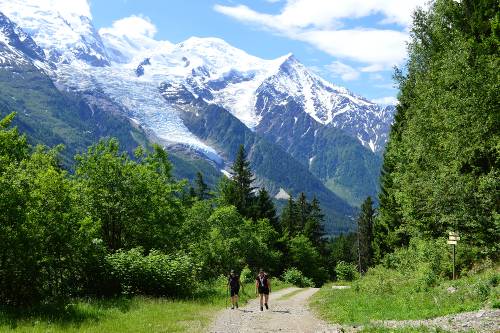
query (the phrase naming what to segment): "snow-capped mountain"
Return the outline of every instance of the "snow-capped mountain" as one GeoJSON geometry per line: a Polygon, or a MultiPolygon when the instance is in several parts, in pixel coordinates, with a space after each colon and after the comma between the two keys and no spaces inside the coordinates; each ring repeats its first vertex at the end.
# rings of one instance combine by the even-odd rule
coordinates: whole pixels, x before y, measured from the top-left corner
{"type": "Polygon", "coordinates": [[[26,64],[32,61],[44,61],[44,54],[42,49],[36,45],[32,38],[0,12],[0,66],[3,67],[26,64]]]}
{"type": "Polygon", "coordinates": [[[48,60],[58,65],[57,70],[52,74],[62,86],[76,90],[88,89],[97,85],[130,110],[133,118],[162,138],[169,138],[173,141],[195,145],[205,151],[211,150],[186,132],[174,112],[158,112],[159,108],[168,108],[156,89],[163,82],[182,82],[193,94],[227,109],[251,129],[257,129],[266,112],[272,112],[273,106],[286,104],[292,100],[319,124],[344,129],[373,151],[378,151],[383,148],[392,116],[392,108],[383,108],[346,90],[322,79],[310,71],[290,54],[270,61],[249,55],[217,38],[191,38],[175,45],[167,41],[156,41],[150,36],[142,34],[126,35],[114,28],[102,29],[98,34],[92,24],[89,7],[86,0],[76,0],[77,6],[60,6],[61,0],[0,0],[0,9],[26,31],[43,49],[48,60]],[[265,95],[266,103],[257,104],[258,97],[265,95]]]}
{"type": "Polygon", "coordinates": [[[35,40],[38,45],[44,50],[47,59],[55,63],[71,63],[78,59],[94,66],[104,66],[109,64],[106,53],[99,35],[95,30],[92,23],[89,6],[87,0],[72,0],[70,5],[61,0],[41,0],[37,1],[31,0],[0,0],[0,11],[13,21],[35,40]]]}
{"type": "Polygon", "coordinates": [[[248,137],[234,119],[255,134],[283,150],[337,194],[353,191],[351,204],[366,194],[375,195],[379,164],[377,153],[383,149],[394,111],[391,107],[383,108],[345,89],[323,79],[303,65],[291,54],[275,59],[267,60],[250,55],[218,38],[204,38],[192,37],[178,44],[154,39],[155,27],[142,17],[130,17],[114,23],[112,27],[96,30],[93,25],[87,0],[72,0],[71,5],[65,5],[65,0],[0,0],[0,11],[19,26],[17,33],[19,41],[0,39],[0,51],[19,52],[47,74],[60,91],[96,101],[111,101],[122,114],[148,134],[151,139],[167,146],[196,151],[215,163],[219,169],[227,168],[230,157],[230,150],[220,148],[229,143],[228,138],[207,128],[201,129],[192,126],[202,126],[192,116],[207,120],[220,131],[226,130],[213,120],[227,121],[240,129],[237,135],[248,137]],[[350,183],[353,174],[366,185],[363,193],[350,183]],[[214,116],[214,111],[229,112],[235,119],[214,116]],[[33,54],[27,56],[21,51],[23,43],[30,46],[33,54]],[[345,149],[357,152],[346,159],[345,149]],[[211,119],[206,118],[209,112],[211,119]]]}
{"type": "MultiPolygon", "coordinates": [[[[173,44],[142,39],[141,45],[151,45],[150,49],[140,49],[131,57],[129,38],[114,35],[109,30],[103,36],[104,45],[109,45],[109,54],[129,54],[129,75],[132,68],[145,79],[157,77],[161,73],[166,81],[182,83],[195,95],[227,109],[250,128],[257,131],[264,115],[273,111],[273,107],[286,104],[293,100],[300,108],[320,125],[343,129],[373,151],[380,151],[384,146],[392,119],[394,110],[391,106],[384,108],[349,91],[324,80],[309,70],[291,54],[272,60],[265,60],[250,55],[217,38],[199,38],[193,37],[179,44],[173,44]],[[267,102],[260,104],[256,102],[263,97],[267,102]]],[[[123,63],[128,57],[123,57],[116,60],[123,63]]]]}
{"type": "MultiPolygon", "coordinates": [[[[375,152],[382,150],[387,139],[387,135],[393,116],[393,107],[383,108],[376,104],[354,94],[345,88],[337,86],[323,79],[309,70],[291,54],[280,66],[279,71],[265,80],[259,87],[256,93],[257,100],[256,109],[261,118],[267,114],[273,114],[275,108],[281,108],[293,101],[294,107],[307,114],[320,125],[328,127],[340,128],[355,137],[365,146],[375,152]]],[[[305,134],[310,128],[303,128],[305,134]]]]}

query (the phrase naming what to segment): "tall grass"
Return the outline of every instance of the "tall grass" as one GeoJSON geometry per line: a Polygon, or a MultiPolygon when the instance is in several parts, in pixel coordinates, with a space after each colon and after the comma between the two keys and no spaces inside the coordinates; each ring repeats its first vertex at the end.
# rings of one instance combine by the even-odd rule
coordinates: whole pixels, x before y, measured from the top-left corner
{"type": "Polygon", "coordinates": [[[325,286],[313,296],[312,306],[322,317],[331,322],[355,324],[366,324],[373,320],[395,320],[426,319],[460,312],[477,310],[486,306],[496,306],[500,293],[499,283],[500,279],[499,268],[488,270],[482,273],[452,281],[445,281],[433,286],[422,285],[421,278],[405,274],[378,266],[361,279],[352,283],[350,289],[332,289],[330,284],[325,286]],[[448,290],[451,286],[455,290],[448,290]]]}

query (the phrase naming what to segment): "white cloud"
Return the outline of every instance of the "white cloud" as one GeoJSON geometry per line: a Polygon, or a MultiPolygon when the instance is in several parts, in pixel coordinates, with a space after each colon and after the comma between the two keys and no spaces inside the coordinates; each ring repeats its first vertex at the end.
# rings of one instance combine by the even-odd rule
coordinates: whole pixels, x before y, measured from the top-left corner
{"type": "Polygon", "coordinates": [[[370,73],[377,72],[384,70],[384,67],[379,64],[373,64],[375,65],[371,65],[363,67],[360,69],[362,72],[366,72],[370,73]]]}
{"type": "Polygon", "coordinates": [[[136,37],[153,38],[157,31],[156,26],[151,22],[149,18],[145,17],[132,15],[132,16],[124,18],[118,20],[113,22],[112,27],[106,28],[102,28],[98,31],[103,34],[107,34],[107,33],[115,35],[136,37]]]}
{"type": "Polygon", "coordinates": [[[363,72],[372,72],[389,69],[395,65],[401,64],[406,54],[406,42],[408,38],[407,30],[411,20],[411,16],[416,6],[424,6],[428,0],[340,0],[334,1],[316,0],[288,0],[279,14],[274,15],[256,11],[244,5],[229,6],[215,5],[214,10],[235,19],[292,39],[306,42],[331,55],[340,58],[364,63],[363,72]],[[400,29],[380,29],[374,26],[349,29],[344,28],[343,19],[361,18],[376,14],[380,14],[383,18],[378,24],[393,23],[400,26],[400,29]]]}
{"type": "Polygon", "coordinates": [[[350,29],[346,30],[322,30],[308,31],[295,35],[297,39],[307,42],[315,46],[319,49],[333,56],[343,59],[347,59],[366,64],[365,71],[369,68],[385,69],[389,69],[393,66],[402,62],[406,54],[406,43],[408,36],[404,33],[395,30],[355,29],[350,29]]]}
{"type": "Polygon", "coordinates": [[[373,102],[382,105],[397,105],[398,103],[398,99],[393,96],[385,96],[387,97],[375,98],[377,99],[372,99],[373,102]]]}
{"type": "Polygon", "coordinates": [[[371,79],[369,80],[376,81],[382,81],[384,80],[384,76],[383,76],[379,73],[371,73],[369,77],[371,79]]]}
{"type": "Polygon", "coordinates": [[[335,61],[330,64],[325,66],[333,75],[335,77],[340,77],[342,80],[347,81],[355,80],[359,78],[360,74],[357,70],[350,66],[339,61],[335,61]]]}
{"type": "Polygon", "coordinates": [[[112,26],[107,28],[100,28],[99,33],[106,47],[110,52],[113,61],[122,62],[128,62],[137,54],[143,51],[157,47],[161,44],[169,47],[171,43],[164,41],[156,41],[154,37],[157,31],[156,27],[147,17],[137,16],[133,15],[113,22],[112,26]]]}

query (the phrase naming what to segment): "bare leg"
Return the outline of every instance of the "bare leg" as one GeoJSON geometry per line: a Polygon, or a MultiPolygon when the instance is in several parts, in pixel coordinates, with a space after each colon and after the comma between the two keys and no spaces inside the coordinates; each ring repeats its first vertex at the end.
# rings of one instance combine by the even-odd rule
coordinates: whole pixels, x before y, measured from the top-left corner
{"type": "Polygon", "coordinates": [[[265,302],[264,302],[266,306],[266,310],[268,308],[267,304],[268,306],[269,294],[267,294],[263,296],[265,296],[265,302]]]}
{"type": "Polygon", "coordinates": [[[260,294],[260,305],[261,311],[263,308],[263,304],[264,294],[260,294]]]}

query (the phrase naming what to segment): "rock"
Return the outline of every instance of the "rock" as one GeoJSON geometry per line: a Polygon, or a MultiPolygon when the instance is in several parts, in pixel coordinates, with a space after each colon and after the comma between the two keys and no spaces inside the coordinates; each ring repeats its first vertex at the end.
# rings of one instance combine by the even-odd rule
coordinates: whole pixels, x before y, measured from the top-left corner
{"type": "Polygon", "coordinates": [[[457,290],[455,287],[451,286],[447,288],[448,293],[455,293],[457,290]]]}

